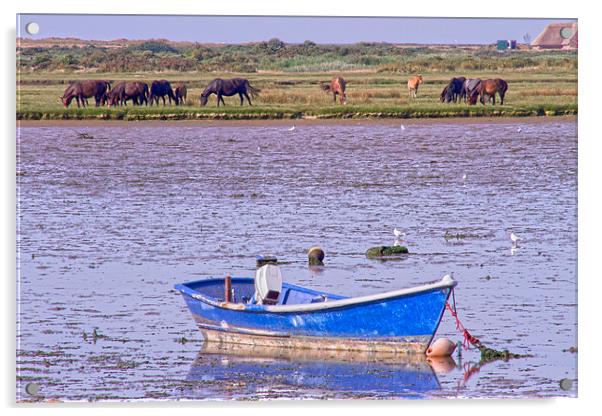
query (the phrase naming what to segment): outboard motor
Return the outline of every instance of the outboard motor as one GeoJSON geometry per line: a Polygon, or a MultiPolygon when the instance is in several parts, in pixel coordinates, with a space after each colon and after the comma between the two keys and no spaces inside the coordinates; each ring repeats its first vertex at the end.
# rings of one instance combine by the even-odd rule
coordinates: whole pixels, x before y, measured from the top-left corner
{"type": "Polygon", "coordinates": [[[257,269],[255,279],[255,290],[254,299],[257,304],[270,305],[277,304],[282,288],[282,278],[280,270],[278,266],[271,264],[267,264],[257,269]]]}

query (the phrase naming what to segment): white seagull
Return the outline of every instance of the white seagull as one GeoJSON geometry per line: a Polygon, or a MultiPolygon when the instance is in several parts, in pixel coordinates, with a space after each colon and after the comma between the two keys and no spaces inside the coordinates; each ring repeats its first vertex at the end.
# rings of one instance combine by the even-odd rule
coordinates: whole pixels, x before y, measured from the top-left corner
{"type": "Polygon", "coordinates": [[[396,238],[397,239],[398,239],[406,234],[396,228],[394,228],[393,232],[396,238]]]}
{"type": "Polygon", "coordinates": [[[465,172],[462,177],[462,179],[464,182],[467,178],[467,174],[465,172]]]}
{"type": "Polygon", "coordinates": [[[516,131],[519,133],[523,130],[522,129],[521,127],[518,127],[516,131]]]}
{"type": "Polygon", "coordinates": [[[510,232],[510,238],[514,244],[518,244],[517,243],[518,240],[522,240],[522,238],[515,235],[511,230],[510,232]]]}
{"type": "Polygon", "coordinates": [[[403,130],[405,130],[405,126],[402,124],[401,126],[400,124],[400,129],[403,130]]]}
{"type": "Polygon", "coordinates": [[[446,280],[453,279],[454,273],[454,272],[449,273],[451,274],[447,274],[443,276],[442,280],[446,280]]]}
{"type": "Polygon", "coordinates": [[[294,125],[287,130],[289,131],[294,131],[295,129],[295,125],[294,125]]]}

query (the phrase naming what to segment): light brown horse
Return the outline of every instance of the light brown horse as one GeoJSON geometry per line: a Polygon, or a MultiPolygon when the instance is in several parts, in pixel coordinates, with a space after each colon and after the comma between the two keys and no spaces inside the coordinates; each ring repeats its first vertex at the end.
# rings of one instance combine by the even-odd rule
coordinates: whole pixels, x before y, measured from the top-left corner
{"type": "Polygon", "coordinates": [[[337,99],[337,95],[340,95],[339,99],[341,104],[346,104],[346,95],[345,91],[346,87],[346,82],[343,77],[338,76],[331,79],[330,85],[324,84],[321,86],[324,91],[329,92],[333,94],[334,103],[336,104],[337,99]]]}
{"type": "Polygon", "coordinates": [[[421,74],[419,74],[409,79],[407,83],[409,92],[409,96],[412,98],[416,98],[419,85],[423,82],[423,78],[421,74]]]}
{"type": "Polygon", "coordinates": [[[500,78],[492,79],[483,80],[479,85],[480,102],[485,106],[485,100],[487,97],[487,100],[492,99],[493,105],[495,105],[495,95],[497,92],[500,96],[500,102],[502,106],[504,103],[504,98],[508,88],[507,82],[500,78]]]}

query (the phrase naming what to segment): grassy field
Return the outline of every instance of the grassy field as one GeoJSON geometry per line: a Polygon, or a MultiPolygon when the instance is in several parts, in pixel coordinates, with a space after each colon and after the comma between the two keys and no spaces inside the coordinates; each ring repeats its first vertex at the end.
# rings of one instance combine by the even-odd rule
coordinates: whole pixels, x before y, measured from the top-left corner
{"type": "Polygon", "coordinates": [[[417,99],[409,98],[406,83],[410,74],[375,71],[339,72],[347,81],[348,106],[334,105],[331,95],[320,90],[320,83],[329,81],[333,74],[329,72],[315,73],[265,72],[257,73],[148,72],[130,73],[100,73],[84,72],[67,74],[58,72],[19,74],[17,89],[17,119],[27,120],[46,119],[104,119],[111,120],[246,119],[327,118],[396,118],[496,116],[572,115],[577,113],[577,71],[559,72],[510,71],[504,72],[451,72],[423,73],[425,81],[419,90],[417,99]],[[93,107],[78,109],[74,101],[69,109],[64,109],[59,98],[70,81],[85,79],[105,79],[114,82],[124,80],[141,80],[148,83],[161,78],[186,82],[188,90],[187,104],[183,106],[148,107],[134,106],[111,108],[94,108],[93,99],[88,100],[93,107]],[[502,77],[510,84],[504,105],[492,105],[443,104],[439,102],[439,94],[451,77],[461,75],[469,77],[491,78],[502,77]],[[199,100],[202,89],[214,77],[230,78],[237,76],[248,78],[253,86],[262,90],[251,106],[240,107],[238,96],[225,98],[227,106],[216,107],[216,97],[212,96],[207,107],[200,107],[199,100]]]}
{"type": "Polygon", "coordinates": [[[20,39],[17,43],[17,119],[109,119],[130,120],[161,119],[269,119],[302,118],[380,118],[562,115],[577,114],[577,51],[536,50],[523,46],[507,54],[498,52],[494,45],[403,45],[383,43],[317,44],[308,40],[297,44],[285,43],[276,38],[265,41],[245,44],[208,44],[154,40],[87,41],[75,39],[50,38],[37,40],[20,39]],[[113,81],[142,80],[149,83],[156,79],[185,82],[188,89],[188,100],[185,106],[98,108],[79,109],[75,107],[65,110],[59,100],[68,82],[87,78],[113,81]],[[500,77],[509,83],[505,106],[453,104],[439,103],[439,94],[451,77],[460,75],[485,79],[500,77]],[[225,98],[227,106],[217,108],[215,96],[211,97],[208,106],[200,108],[199,95],[212,78],[231,78],[236,76],[245,78],[262,91],[252,107],[239,105],[238,97],[225,98]],[[334,74],[343,76],[347,81],[348,106],[334,105],[331,96],[321,90],[320,83],[329,81],[334,74]],[[408,97],[407,78],[421,72],[425,80],[415,100],[408,97]]]}

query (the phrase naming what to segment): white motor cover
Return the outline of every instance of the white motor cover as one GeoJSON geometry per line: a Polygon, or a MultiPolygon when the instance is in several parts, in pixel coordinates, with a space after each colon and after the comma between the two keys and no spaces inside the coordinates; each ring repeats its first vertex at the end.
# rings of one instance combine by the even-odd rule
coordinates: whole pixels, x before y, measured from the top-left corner
{"type": "Polygon", "coordinates": [[[272,305],[277,303],[280,293],[282,290],[282,278],[280,270],[278,266],[271,264],[267,264],[256,270],[255,283],[255,297],[257,304],[263,304],[272,305]]]}

